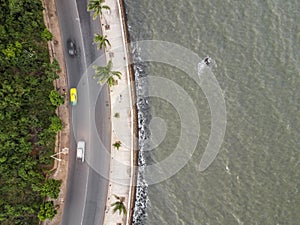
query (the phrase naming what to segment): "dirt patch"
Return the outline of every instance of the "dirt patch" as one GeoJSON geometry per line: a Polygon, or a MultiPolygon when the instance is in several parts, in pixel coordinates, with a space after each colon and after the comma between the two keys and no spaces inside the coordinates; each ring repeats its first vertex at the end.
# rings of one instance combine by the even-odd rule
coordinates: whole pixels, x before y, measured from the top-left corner
{"type": "Polygon", "coordinates": [[[46,221],[41,224],[54,225],[61,224],[66,193],[67,182],[68,172],[68,161],[69,157],[68,153],[70,140],[69,138],[70,130],[69,102],[67,93],[68,87],[66,70],[63,52],[63,47],[59,24],[57,13],[56,9],[55,0],[42,0],[44,8],[43,14],[45,23],[48,29],[53,35],[53,40],[49,42],[48,41],[48,45],[50,56],[51,63],[55,57],[60,66],[61,70],[58,74],[59,78],[53,82],[56,89],[63,95],[65,95],[65,104],[60,106],[59,107],[56,112],[61,119],[63,124],[63,130],[57,134],[56,141],[55,153],[61,153],[55,156],[58,160],[54,160],[54,165],[52,169],[51,177],[58,180],[62,180],[61,188],[58,199],[53,200],[57,211],[57,215],[55,217],[52,221],[46,221]]]}

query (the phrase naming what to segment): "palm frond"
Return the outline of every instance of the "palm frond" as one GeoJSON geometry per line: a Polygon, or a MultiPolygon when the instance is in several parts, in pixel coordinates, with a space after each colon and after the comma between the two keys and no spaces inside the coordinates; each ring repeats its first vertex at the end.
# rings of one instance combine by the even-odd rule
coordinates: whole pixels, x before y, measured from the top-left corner
{"type": "Polygon", "coordinates": [[[114,212],[119,211],[119,216],[121,213],[126,214],[127,214],[127,211],[125,206],[123,202],[119,201],[116,202],[110,205],[115,208],[113,208],[113,213],[116,213],[114,212]]]}
{"type": "Polygon", "coordinates": [[[106,82],[107,82],[108,86],[110,87],[114,86],[115,82],[115,80],[111,77],[109,77],[106,82]]]}
{"type": "Polygon", "coordinates": [[[111,72],[112,67],[112,60],[109,60],[108,64],[107,65],[107,69],[108,67],[111,72]]]}
{"type": "Polygon", "coordinates": [[[104,5],[103,4],[102,9],[110,10],[110,7],[106,5],[104,5]]]}
{"type": "Polygon", "coordinates": [[[102,5],[102,3],[105,1],[103,0],[90,0],[88,4],[88,11],[92,11],[94,12],[93,19],[95,20],[99,14],[102,15],[102,9],[104,9],[109,10],[110,8],[110,7],[106,5],[102,5]]]}
{"type": "Polygon", "coordinates": [[[115,77],[116,75],[118,79],[121,79],[121,74],[122,76],[121,72],[117,71],[112,71],[112,73],[115,77]]]}
{"type": "Polygon", "coordinates": [[[109,85],[110,81],[111,77],[110,77],[106,75],[102,76],[99,80],[100,85],[101,84],[108,83],[109,85]]]}
{"type": "Polygon", "coordinates": [[[105,41],[110,47],[111,45],[108,39],[107,40],[105,35],[105,41]]]}
{"type": "Polygon", "coordinates": [[[127,211],[125,206],[123,205],[125,207],[122,207],[123,211],[123,214],[127,214],[127,211]]]}
{"type": "Polygon", "coordinates": [[[98,43],[99,45],[98,44],[98,49],[101,49],[104,45],[104,47],[111,46],[111,45],[108,39],[107,40],[107,35],[103,36],[98,34],[95,34],[94,38],[94,42],[98,43]]]}
{"type": "Polygon", "coordinates": [[[97,83],[102,85],[103,84],[106,82],[110,87],[117,84],[117,80],[113,77],[115,76],[119,79],[121,79],[121,72],[117,71],[112,71],[112,69],[113,65],[111,59],[107,64],[107,65],[103,67],[94,65],[93,67],[95,71],[95,75],[92,77],[95,79],[99,79],[97,82],[97,83]]]}
{"type": "Polygon", "coordinates": [[[120,197],[114,194],[112,195],[118,200],[120,200],[120,197]]]}
{"type": "Polygon", "coordinates": [[[100,13],[94,12],[93,16],[93,20],[97,20],[96,19],[99,14],[100,13]]]}

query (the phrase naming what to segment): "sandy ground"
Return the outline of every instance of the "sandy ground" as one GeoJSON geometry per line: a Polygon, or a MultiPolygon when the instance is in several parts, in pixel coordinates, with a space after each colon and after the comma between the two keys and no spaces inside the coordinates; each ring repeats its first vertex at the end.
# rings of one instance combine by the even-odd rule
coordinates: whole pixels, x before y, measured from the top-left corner
{"type": "MultiPolygon", "coordinates": [[[[57,110],[57,115],[61,118],[63,125],[62,131],[58,133],[56,140],[56,144],[55,153],[58,153],[62,151],[69,151],[69,146],[70,122],[68,92],[67,77],[64,58],[62,41],[56,9],[55,0],[42,0],[45,9],[43,13],[44,13],[44,20],[47,27],[53,36],[53,40],[48,43],[49,52],[51,62],[55,58],[58,62],[62,71],[58,73],[59,79],[55,80],[54,83],[55,88],[63,95],[65,95],[65,104],[60,106],[57,110]]],[[[64,198],[65,200],[68,172],[68,164],[69,154],[58,154],[56,157],[61,161],[55,160],[53,170],[52,168],[53,174],[51,177],[58,180],[62,180],[61,190],[57,199],[53,200],[57,211],[57,215],[55,217],[52,221],[46,221],[41,224],[57,225],[61,223],[62,219],[64,204],[64,198]]]]}

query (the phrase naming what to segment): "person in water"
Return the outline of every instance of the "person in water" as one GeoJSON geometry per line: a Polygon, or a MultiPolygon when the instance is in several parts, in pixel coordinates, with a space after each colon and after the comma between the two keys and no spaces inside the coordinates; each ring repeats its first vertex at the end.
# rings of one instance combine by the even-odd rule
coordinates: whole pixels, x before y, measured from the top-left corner
{"type": "Polygon", "coordinates": [[[209,64],[211,63],[209,57],[206,57],[204,60],[204,61],[207,65],[211,65],[209,64]]]}

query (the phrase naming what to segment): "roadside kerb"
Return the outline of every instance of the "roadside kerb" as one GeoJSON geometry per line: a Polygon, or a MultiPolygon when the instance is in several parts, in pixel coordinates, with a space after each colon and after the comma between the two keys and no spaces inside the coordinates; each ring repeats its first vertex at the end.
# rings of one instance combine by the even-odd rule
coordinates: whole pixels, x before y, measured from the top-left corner
{"type": "MultiPolygon", "coordinates": [[[[52,63],[55,58],[58,62],[61,70],[58,74],[60,77],[53,82],[55,89],[65,96],[65,104],[58,107],[56,112],[62,121],[63,125],[63,129],[57,134],[56,139],[54,152],[56,153],[60,152],[64,148],[69,148],[69,135],[70,131],[69,122],[69,110],[68,99],[66,95],[68,86],[66,72],[61,35],[60,31],[55,2],[54,0],[42,0],[43,8],[44,6],[43,15],[44,21],[47,28],[53,35],[53,40],[48,42],[48,47],[49,51],[50,61],[52,63]]],[[[58,157],[61,161],[54,160],[54,164],[51,170],[56,172],[50,177],[62,181],[59,197],[56,199],[52,199],[57,211],[56,215],[52,221],[46,220],[40,224],[55,225],[61,224],[62,217],[63,213],[64,203],[66,192],[66,184],[68,173],[68,154],[66,155],[59,154],[58,157]]]]}

